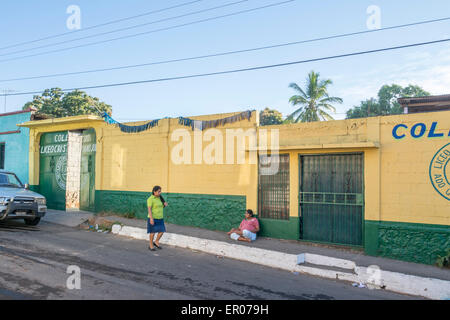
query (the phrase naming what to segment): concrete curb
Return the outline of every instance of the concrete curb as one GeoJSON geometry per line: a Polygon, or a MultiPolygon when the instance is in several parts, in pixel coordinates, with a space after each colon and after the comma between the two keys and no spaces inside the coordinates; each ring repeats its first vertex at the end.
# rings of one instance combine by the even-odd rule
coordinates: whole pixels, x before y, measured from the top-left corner
{"type": "MultiPolygon", "coordinates": [[[[450,299],[450,281],[414,276],[400,273],[381,270],[377,266],[359,267],[353,261],[306,253],[297,255],[228,243],[220,241],[210,240],[170,233],[166,233],[161,240],[162,244],[199,251],[215,255],[239,260],[288,271],[312,275],[330,279],[347,281],[364,285],[370,289],[383,289],[399,293],[419,296],[431,299],[443,300],[450,299]],[[325,269],[329,267],[343,269],[349,272],[325,269]],[[306,263],[308,266],[302,265],[306,263]]],[[[147,229],[116,225],[112,226],[112,234],[129,237],[140,240],[148,240],[147,229]]]]}

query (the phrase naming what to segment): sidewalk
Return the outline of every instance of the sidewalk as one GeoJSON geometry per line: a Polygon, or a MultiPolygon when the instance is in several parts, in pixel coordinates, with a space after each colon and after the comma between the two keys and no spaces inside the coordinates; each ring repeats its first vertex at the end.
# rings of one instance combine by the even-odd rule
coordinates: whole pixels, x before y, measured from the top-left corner
{"type": "MultiPolygon", "coordinates": [[[[347,281],[354,281],[361,278],[361,272],[368,273],[368,278],[373,270],[366,270],[370,266],[376,266],[382,270],[382,274],[385,279],[382,286],[394,291],[407,291],[402,293],[414,294],[431,298],[450,299],[450,270],[432,266],[378,257],[367,256],[361,251],[332,246],[319,245],[290,240],[283,240],[259,237],[256,241],[251,243],[233,241],[225,232],[208,230],[194,227],[166,224],[167,234],[162,238],[161,243],[199,250],[210,253],[218,252],[225,257],[233,258],[294,271],[302,272],[330,278],[338,278],[347,281]],[[306,254],[300,259],[306,259],[305,263],[297,266],[297,260],[299,254],[306,254]],[[436,287],[439,292],[433,295],[431,287],[436,287]],[[245,256],[239,256],[238,252],[246,253],[245,256]],[[420,286],[426,286],[426,288],[417,288],[420,286]]],[[[101,220],[121,223],[124,227],[112,229],[114,233],[139,239],[148,239],[146,232],[146,220],[129,219],[118,216],[101,216],[101,220]]],[[[69,212],[49,210],[43,221],[74,227],[94,217],[93,213],[83,212],[69,212]]]]}
{"type": "Polygon", "coordinates": [[[78,211],[61,211],[48,209],[46,215],[41,220],[44,221],[69,227],[76,227],[80,225],[86,221],[94,217],[94,214],[90,212],[78,211]]]}

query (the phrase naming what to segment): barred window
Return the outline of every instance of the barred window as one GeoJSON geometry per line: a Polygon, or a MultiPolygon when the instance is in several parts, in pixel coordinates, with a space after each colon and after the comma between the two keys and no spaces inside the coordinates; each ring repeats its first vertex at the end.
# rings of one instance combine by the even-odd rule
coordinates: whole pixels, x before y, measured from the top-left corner
{"type": "MultiPolygon", "coordinates": [[[[272,175],[263,175],[262,170],[265,166],[260,156],[259,163],[258,186],[258,211],[259,217],[264,218],[287,220],[289,219],[290,183],[289,182],[290,175],[289,164],[289,154],[283,154],[278,156],[278,171],[272,175]]],[[[271,158],[272,161],[277,158],[271,158]]]]}

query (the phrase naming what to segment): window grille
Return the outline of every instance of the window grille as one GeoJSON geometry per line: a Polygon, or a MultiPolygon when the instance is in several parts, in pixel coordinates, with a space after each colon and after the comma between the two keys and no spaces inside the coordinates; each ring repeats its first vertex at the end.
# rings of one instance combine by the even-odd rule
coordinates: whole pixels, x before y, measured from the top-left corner
{"type": "MultiPolygon", "coordinates": [[[[290,185],[289,181],[290,177],[289,160],[289,154],[283,154],[278,157],[279,164],[278,171],[275,175],[261,175],[261,169],[265,167],[263,162],[260,157],[259,165],[258,186],[258,211],[259,217],[272,219],[289,220],[290,185]]],[[[271,158],[272,161],[277,158],[271,158]]]]}

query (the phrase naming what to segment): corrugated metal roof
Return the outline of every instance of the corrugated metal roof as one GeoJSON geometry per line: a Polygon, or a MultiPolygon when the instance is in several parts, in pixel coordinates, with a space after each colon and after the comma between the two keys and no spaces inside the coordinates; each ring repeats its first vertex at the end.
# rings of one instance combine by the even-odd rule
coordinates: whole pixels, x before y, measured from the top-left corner
{"type": "Polygon", "coordinates": [[[398,101],[401,105],[408,104],[426,103],[435,102],[439,102],[446,101],[450,102],[450,94],[445,94],[447,95],[440,95],[432,96],[420,97],[400,98],[399,97],[398,101]]]}

